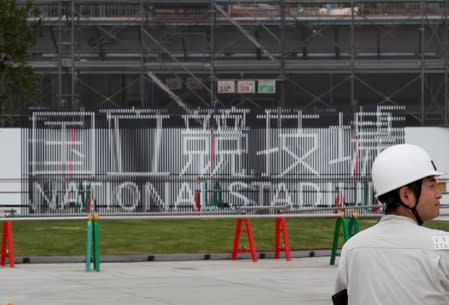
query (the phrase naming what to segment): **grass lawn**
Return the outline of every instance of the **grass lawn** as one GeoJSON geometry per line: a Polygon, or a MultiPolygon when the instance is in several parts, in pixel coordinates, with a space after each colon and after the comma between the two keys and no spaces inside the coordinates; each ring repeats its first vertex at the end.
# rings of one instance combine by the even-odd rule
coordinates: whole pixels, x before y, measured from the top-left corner
{"type": "MultiPolygon", "coordinates": [[[[236,221],[232,219],[200,219],[196,220],[100,220],[101,255],[108,255],[188,253],[220,253],[231,252],[232,248],[236,221]]],[[[86,231],[86,221],[72,220],[65,221],[12,221],[15,256],[77,256],[85,254],[86,231]]],[[[335,227],[335,218],[329,219],[287,219],[287,226],[291,251],[311,249],[330,249],[332,245],[333,234],[335,227]]],[[[251,222],[257,251],[274,251],[274,219],[252,219],[251,222]]],[[[449,221],[431,221],[427,226],[449,231],[449,221]]],[[[379,219],[361,219],[361,228],[364,229],[376,223],[379,219]]],[[[242,234],[240,245],[247,244],[246,234],[242,234]]],[[[341,247],[343,238],[339,240],[341,247]]]]}

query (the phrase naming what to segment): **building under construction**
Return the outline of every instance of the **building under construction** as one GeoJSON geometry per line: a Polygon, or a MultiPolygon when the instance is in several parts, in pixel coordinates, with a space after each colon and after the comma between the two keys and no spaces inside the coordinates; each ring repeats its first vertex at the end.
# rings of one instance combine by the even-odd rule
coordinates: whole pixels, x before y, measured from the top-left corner
{"type": "MultiPolygon", "coordinates": [[[[376,1],[321,1],[283,0],[277,1],[171,0],[35,0],[44,22],[43,35],[32,49],[29,62],[36,71],[45,74],[41,84],[41,94],[30,103],[34,106],[47,106],[52,108],[87,109],[118,107],[123,108],[210,107],[293,108],[309,113],[328,111],[356,111],[370,105],[405,105],[407,125],[448,125],[448,0],[412,1],[408,0],[376,1]]],[[[28,108],[30,102],[23,104],[22,109],[28,108]]]]}

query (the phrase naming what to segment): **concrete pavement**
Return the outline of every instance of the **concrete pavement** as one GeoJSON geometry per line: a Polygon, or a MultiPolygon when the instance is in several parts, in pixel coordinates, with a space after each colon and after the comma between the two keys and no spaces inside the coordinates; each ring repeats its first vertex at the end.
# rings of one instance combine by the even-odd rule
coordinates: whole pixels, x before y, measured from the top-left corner
{"type": "Polygon", "coordinates": [[[261,259],[255,263],[249,259],[229,260],[167,261],[125,263],[102,263],[100,272],[86,272],[84,263],[50,264],[17,264],[15,268],[1,267],[0,304],[8,302],[18,305],[61,305],[78,304],[121,305],[125,304],[180,305],[249,305],[253,304],[282,305],[302,304],[307,305],[326,305],[331,304],[330,296],[333,290],[336,273],[336,266],[329,266],[329,257],[315,257],[311,258],[295,258],[290,261],[269,259],[261,259]]]}

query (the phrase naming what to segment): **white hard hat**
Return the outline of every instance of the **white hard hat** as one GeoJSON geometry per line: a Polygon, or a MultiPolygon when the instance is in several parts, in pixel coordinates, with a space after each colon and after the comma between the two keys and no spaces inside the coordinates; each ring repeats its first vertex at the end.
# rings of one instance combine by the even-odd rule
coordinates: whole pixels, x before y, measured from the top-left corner
{"type": "Polygon", "coordinates": [[[420,147],[412,144],[398,144],[390,147],[381,152],[374,161],[372,168],[372,178],[377,197],[413,182],[429,176],[437,176],[444,173],[438,171],[428,153],[420,147]]]}

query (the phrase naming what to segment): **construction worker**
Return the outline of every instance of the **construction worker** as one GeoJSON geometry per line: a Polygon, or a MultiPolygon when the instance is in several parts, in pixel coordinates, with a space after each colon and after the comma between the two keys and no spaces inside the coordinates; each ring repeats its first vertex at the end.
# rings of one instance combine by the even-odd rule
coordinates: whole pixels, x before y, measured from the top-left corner
{"type": "Polygon", "coordinates": [[[442,174],[436,168],[428,153],[418,146],[409,144],[400,144],[388,148],[378,155],[372,166],[372,177],[377,198],[384,206],[385,214],[377,224],[355,235],[344,244],[339,262],[335,294],[332,298],[335,304],[364,305],[396,305],[400,304],[415,305],[449,305],[449,232],[431,229],[420,226],[425,222],[439,216],[441,192],[437,185],[436,177],[442,174]]]}

